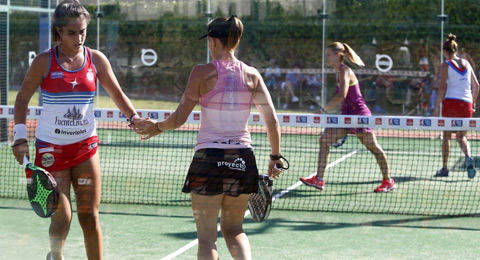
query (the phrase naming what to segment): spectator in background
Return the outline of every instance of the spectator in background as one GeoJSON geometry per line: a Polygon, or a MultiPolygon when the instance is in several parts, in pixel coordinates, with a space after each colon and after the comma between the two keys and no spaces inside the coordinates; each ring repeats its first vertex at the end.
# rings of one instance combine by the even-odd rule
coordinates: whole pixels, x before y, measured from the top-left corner
{"type": "Polygon", "coordinates": [[[295,64],[293,69],[288,71],[286,75],[285,80],[286,81],[282,82],[281,89],[284,94],[285,102],[284,106],[283,104],[283,109],[287,109],[291,104],[291,103],[295,103],[299,101],[299,98],[295,95],[295,91],[298,91],[299,89],[302,85],[304,80],[304,76],[301,72],[299,64],[295,64]]]}
{"type": "Polygon", "coordinates": [[[430,85],[431,87],[431,92],[429,93],[428,100],[428,108],[426,114],[427,117],[431,116],[434,111],[437,97],[437,95],[440,84],[441,72],[440,74],[441,69],[441,65],[439,65],[432,80],[430,85]]]}
{"type": "MultiPolygon", "coordinates": [[[[431,86],[430,78],[429,74],[425,75],[425,76],[413,79],[408,86],[405,106],[407,110],[406,114],[411,115],[411,114],[418,115],[421,107],[426,106],[427,100],[427,94],[431,94],[431,89],[430,84],[431,86]]],[[[419,67],[422,72],[429,72],[429,62],[427,57],[422,57],[419,62],[419,67]]]]}
{"type": "Polygon", "coordinates": [[[276,63],[276,59],[272,58],[271,60],[270,58],[270,65],[266,68],[265,75],[265,82],[267,87],[271,93],[277,89],[277,86],[279,81],[281,77],[281,73],[280,69],[276,63]]]}
{"type": "Polygon", "coordinates": [[[310,104],[310,110],[314,110],[317,106],[315,106],[319,103],[321,99],[320,94],[320,90],[322,86],[322,77],[320,73],[317,73],[313,74],[308,74],[305,76],[305,80],[306,88],[310,97],[309,98],[311,99],[310,104]]]}

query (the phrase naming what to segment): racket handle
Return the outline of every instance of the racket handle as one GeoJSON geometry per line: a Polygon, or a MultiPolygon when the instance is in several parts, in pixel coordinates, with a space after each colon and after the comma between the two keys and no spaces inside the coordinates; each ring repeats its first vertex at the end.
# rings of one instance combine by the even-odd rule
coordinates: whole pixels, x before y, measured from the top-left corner
{"type": "Polygon", "coordinates": [[[273,168],[276,170],[280,171],[281,172],[285,169],[279,164],[275,164],[273,168]]]}

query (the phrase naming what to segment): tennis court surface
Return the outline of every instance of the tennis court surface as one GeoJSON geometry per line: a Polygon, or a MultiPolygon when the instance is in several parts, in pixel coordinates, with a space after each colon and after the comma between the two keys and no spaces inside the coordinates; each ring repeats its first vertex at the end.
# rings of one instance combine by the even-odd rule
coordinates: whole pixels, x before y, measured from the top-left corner
{"type": "MultiPolygon", "coordinates": [[[[314,252],[324,252],[326,259],[369,259],[378,256],[389,259],[417,259],[421,257],[433,257],[457,259],[454,246],[463,249],[462,259],[474,259],[480,246],[471,242],[478,231],[478,219],[480,194],[478,178],[468,179],[464,164],[464,156],[454,138],[451,144],[450,177],[440,178],[432,177],[441,165],[441,130],[467,130],[473,154],[477,161],[480,120],[412,117],[365,117],[298,114],[278,114],[282,129],[282,154],[290,161],[291,167],[274,185],[275,199],[270,219],[263,223],[254,223],[248,216],[245,227],[251,241],[255,259],[318,259],[314,252]],[[331,149],[331,157],[326,176],[326,188],[322,193],[297,181],[299,177],[313,175],[316,170],[319,137],[325,127],[342,128],[370,127],[374,129],[379,143],[387,154],[392,176],[399,187],[391,193],[377,194],[372,191],[381,183],[381,173],[373,155],[353,135],[349,135],[342,146],[331,149]],[[393,255],[384,255],[385,250],[393,250],[393,255]],[[269,250],[271,258],[261,255],[269,250]]],[[[102,171],[102,221],[105,237],[105,256],[110,259],[162,259],[196,239],[195,226],[191,215],[189,195],[180,192],[191,159],[200,120],[200,112],[193,112],[186,125],[177,131],[170,131],[147,141],[140,140],[139,136],[128,129],[124,116],[118,110],[100,109],[96,111],[102,171]]],[[[13,108],[4,105],[0,110],[1,145],[0,150],[4,170],[0,178],[0,208],[5,239],[20,247],[39,243],[38,250],[32,250],[32,254],[45,251],[48,246],[47,232],[48,220],[37,218],[29,208],[22,169],[13,158],[10,147],[13,133],[13,108]],[[22,222],[20,226],[4,223],[22,222]]],[[[265,173],[270,149],[261,117],[253,113],[249,119],[257,162],[261,173],[265,173]]],[[[83,241],[78,224],[74,226],[65,250],[70,253],[69,259],[79,259],[72,252],[79,251],[83,254],[83,241]]],[[[28,119],[30,147],[33,155],[34,126],[42,108],[30,107],[28,119]]],[[[141,111],[142,116],[162,120],[172,111],[141,111]]],[[[174,259],[195,259],[196,249],[194,245],[174,259]]],[[[230,259],[222,240],[218,245],[224,259],[230,259]]],[[[9,250],[7,256],[15,258],[15,252],[9,250]]],[[[8,244],[2,243],[2,248],[7,248],[8,244]]]]}

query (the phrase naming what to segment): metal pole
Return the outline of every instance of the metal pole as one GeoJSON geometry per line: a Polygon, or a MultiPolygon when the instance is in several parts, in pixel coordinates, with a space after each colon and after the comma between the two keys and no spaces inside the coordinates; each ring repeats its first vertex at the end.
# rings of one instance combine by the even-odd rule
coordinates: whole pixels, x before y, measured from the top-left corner
{"type": "MultiPolygon", "coordinates": [[[[440,50],[440,64],[444,63],[443,62],[443,48],[444,30],[444,19],[442,19],[441,22],[441,33],[440,50]]],[[[441,7],[441,16],[444,17],[444,0],[442,0],[441,7]]]]}
{"type": "MultiPolygon", "coordinates": [[[[97,50],[100,50],[100,18],[103,17],[103,13],[101,13],[100,8],[100,0],[97,0],[97,50]]],[[[99,106],[99,104],[100,94],[99,96],[100,88],[100,83],[97,76],[97,84],[96,96],[95,105],[98,109],[99,106]]]]}
{"type": "Polygon", "coordinates": [[[326,103],[326,98],[327,92],[325,84],[325,59],[326,39],[326,19],[328,19],[328,16],[326,12],[326,0],[323,0],[323,13],[319,14],[319,18],[322,19],[322,24],[323,22],[322,29],[322,76],[321,103],[322,107],[325,107],[326,103]]]}
{"type": "MultiPolygon", "coordinates": [[[[211,8],[211,0],[208,0],[207,5],[207,12],[206,10],[205,15],[207,18],[207,24],[209,23],[211,19],[213,14],[212,15],[211,8]]],[[[207,38],[206,45],[207,52],[206,63],[208,64],[210,61],[210,51],[208,47],[208,40],[207,38]]]]}

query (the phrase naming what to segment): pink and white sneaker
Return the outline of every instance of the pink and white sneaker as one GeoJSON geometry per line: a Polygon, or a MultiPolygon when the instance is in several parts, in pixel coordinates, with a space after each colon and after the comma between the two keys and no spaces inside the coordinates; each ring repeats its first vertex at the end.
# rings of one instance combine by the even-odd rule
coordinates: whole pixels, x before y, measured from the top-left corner
{"type": "Polygon", "coordinates": [[[383,179],[381,185],[375,189],[374,188],[374,192],[383,193],[388,192],[392,190],[397,188],[396,184],[395,186],[395,181],[392,179],[387,180],[383,179]]]}
{"type": "Polygon", "coordinates": [[[317,176],[313,176],[309,178],[307,177],[302,177],[298,179],[303,183],[308,186],[315,187],[316,189],[323,190],[325,187],[325,181],[323,180],[319,180],[317,176]]]}

